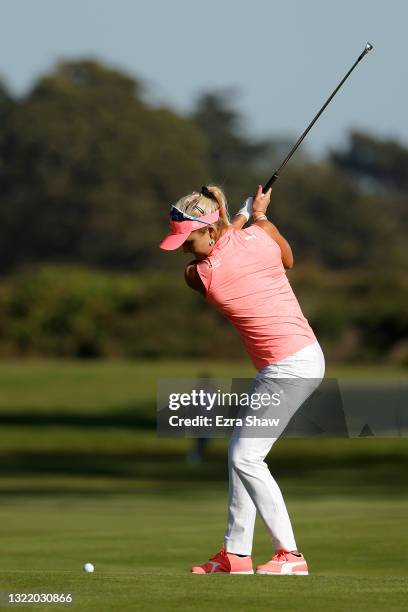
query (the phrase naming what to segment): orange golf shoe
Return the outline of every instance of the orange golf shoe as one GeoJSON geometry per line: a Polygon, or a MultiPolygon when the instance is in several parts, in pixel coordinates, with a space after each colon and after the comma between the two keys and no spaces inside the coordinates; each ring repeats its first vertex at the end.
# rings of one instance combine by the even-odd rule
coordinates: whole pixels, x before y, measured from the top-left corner
{"type": "Polygon", "coordinates": [[[229,553],[223,549],[219,552],[207,562],[201,565],[192,567],[191,572],[195,574],[212,574],[216,573],[233,574],[254,574],[251,556],[241,557],[235,554],[229,553]]]}
{"type": "Polygon", "coordinates": [[[308,567],[306,561],[301,553],[294,554],[294,553],[282,550],[278,550],[271,560],[264,564],[257,566],[256,571],[257,574],[272,575],[308,575],[308,567]]]}

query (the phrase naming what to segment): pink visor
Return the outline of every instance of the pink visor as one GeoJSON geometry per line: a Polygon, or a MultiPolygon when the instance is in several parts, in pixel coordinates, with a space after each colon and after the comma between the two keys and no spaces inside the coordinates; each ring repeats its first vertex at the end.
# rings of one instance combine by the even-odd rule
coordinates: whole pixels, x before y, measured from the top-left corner
{"type": "Polygon", "coordinates": [[[170,231],[160,244],[160,248],[167,250],[174,250],[180,247],[188,237],[191,232],[202,228],[215,222],[219,219],[219,210],[215,211],[215,212],[199,217],[199,220],[192,220],[188,219],[181,221],[170,221],[170,231]]]}

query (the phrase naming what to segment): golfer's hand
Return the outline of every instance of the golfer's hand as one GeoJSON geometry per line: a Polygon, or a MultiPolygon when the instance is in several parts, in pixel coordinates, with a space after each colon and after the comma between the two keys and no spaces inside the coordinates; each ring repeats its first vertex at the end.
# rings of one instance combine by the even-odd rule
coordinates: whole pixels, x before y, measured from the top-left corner
{"type": "Polygon", "coordinates": [[[262,189],[262,185],[259,185],[253,202],[252,209],[253,214],[256,213],[266,213],[268,207],[271,199],[272,187],[263,195],[262,189]]]}

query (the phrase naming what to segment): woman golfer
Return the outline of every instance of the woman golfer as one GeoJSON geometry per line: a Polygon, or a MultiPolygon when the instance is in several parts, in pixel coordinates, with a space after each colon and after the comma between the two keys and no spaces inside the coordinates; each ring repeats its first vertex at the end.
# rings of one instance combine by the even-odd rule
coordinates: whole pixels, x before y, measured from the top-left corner
{"type": "MultiPolygon", "coordinates": [[[[271,189],[264,195],[260,185],[254,198],[249,198],[230,224],[225,197],[221,189],[215,186],[209,186],[182,198],[171,208],[170,231],[160,245],[162,249],[173,250],[183,245],[183,251],[194,254],[195,259],[186,266],[185,277],[188,286],[199,292],[227,318],[241,335],[245,348],[258,372],[252,388],[253,392],[277,378],[287,379],[293,383],[313,379],[312,384],[301,385],[289,400],[293,399],[292,414],[319,384],[324,375],[325,366],[323,353],[309,324],[303,314],[287,279],[285,270],[293,267],[293,258],[290,246],[274,225],[267,220],[266,213],[271,197],[271,189]],[[251,215],[253,224],[242,230],[251,215]]],[[[295,574],[308,575],[308,568],[304,555],[298,551],[288,513],[279,487],[264,461],[277,437],[247,437],[236,427],[230,440],[228,456],[229,470],[229,495],[228,520],[223,549],[203,564],[193,567],[191,571],[197,574],[212,573],[253,574],[251,554],[256,511],[260,514],[270,535],[275,553],[270,560],[256,568],[257,573],[275,575],[295,574]]]]}

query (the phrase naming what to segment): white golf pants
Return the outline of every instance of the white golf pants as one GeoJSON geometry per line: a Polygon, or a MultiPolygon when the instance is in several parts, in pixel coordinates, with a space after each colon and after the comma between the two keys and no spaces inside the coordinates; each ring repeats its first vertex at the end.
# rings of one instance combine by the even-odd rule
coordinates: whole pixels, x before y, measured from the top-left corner
{"type": "MultiPolygon", "coordinates": [[[[229,486],[228,522],[225,534],[225,551],[243,555],[251,555],[255,520],[257,511],[263,520],[272,540],[272,544],[275,549],[293,550],[297,548],[289,516],[279,487],[269,470],[264,459],[279,436],[266,438],[244,437],[239,429],[235,428],[230,441],[228,454],[229,486]]],[[[251,391],[253,392],[269,379],[283,378],[290,379],[313,379],[313,380],[300,385],[300,392],[292,395],[291,411],[288,420],[319,384],[324,377],[325,367],[324,356],[318,341],[285,358],[258,371],[251,391]]]]}

